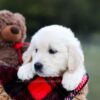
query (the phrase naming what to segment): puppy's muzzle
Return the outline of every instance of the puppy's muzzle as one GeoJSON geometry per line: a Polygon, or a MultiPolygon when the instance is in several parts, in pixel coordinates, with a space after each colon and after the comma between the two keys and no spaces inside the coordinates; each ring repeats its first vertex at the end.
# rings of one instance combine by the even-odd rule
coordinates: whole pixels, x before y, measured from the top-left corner
{"type": "Polygon", "coordinates": [[[34,64],[34,67],[36,71],[41,71],[43,66],[40,62],[38,62],[34,64]]]}

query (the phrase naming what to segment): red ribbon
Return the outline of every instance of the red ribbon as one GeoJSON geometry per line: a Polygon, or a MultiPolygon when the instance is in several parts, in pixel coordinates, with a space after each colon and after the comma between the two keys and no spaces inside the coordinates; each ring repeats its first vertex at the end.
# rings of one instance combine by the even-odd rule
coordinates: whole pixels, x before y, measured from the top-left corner
{"type": "Polygon", "coordinates": [[[17,51],[19,59],[20,64],[24,63],[23,62],[22,57],[21,48],[23,47],[23,43],[19,42],[20,43],[16,43],[14,46],[14,47],[17,51]]]}

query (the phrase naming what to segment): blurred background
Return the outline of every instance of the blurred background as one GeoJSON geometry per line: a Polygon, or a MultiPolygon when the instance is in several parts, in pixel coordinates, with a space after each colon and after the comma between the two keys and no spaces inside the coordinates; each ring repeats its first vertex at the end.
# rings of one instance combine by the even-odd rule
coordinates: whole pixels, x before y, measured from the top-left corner
{"type": "Polygon", "coordinates": [[[70,27],[77,37],[79,37],[80,41],[82,42],[82,46],[84,51],[85,57],[85,64],[89,74],[90,75],[89,88],[88,100],[100,100],[100,71],[99,73],[100,69],[100,0],[0,0],[0,10],[7,9],[13,12],[19,12],[23,14],[25,16],[27,25],[27,31],[28,35],[27,40],[30,41],[30,37],[40,28],[47,25],[56,24],[60,24],[65,26],[70,27]]]}

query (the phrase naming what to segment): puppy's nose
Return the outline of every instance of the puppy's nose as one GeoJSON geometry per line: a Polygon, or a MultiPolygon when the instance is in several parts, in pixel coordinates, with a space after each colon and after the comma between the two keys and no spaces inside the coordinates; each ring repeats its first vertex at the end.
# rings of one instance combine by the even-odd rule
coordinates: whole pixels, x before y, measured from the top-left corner
{"type": "Polygon", "coordinates": [[[10,29],[13,35],[14,34],[18,34],[19,33],[19,29],[18,28],[13,26],[13,27],[10,28],[10,29]]]}
{"type": "Polygon", "coordinates": [[[35,63],[34,66],[36,71],[40,71],[42,69],[43,65],[39,62],[35,63]]]}

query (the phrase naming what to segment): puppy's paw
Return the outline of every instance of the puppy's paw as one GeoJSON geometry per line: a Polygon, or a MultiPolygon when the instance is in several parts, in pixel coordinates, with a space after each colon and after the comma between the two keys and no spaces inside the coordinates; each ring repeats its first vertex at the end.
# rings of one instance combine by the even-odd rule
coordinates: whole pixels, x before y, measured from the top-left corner
{"type": "Polygon", "coordinates": [[[19,68],[19,69],[17,74],[18,78],[24,81],[24,80],[28,80],[33,78],[34,76],[33,72],[30,66],[27,66],[27,64],[22,66],[19,68]]]}
{"type": "Polygon", "coordinates": [[[81,81],[82,80],[78,79],[78,76],[70,75],[72,74],[68,74],[64,76],[63,75],[62,83],[63,87],[68,91],[74,90],[79,84],[81,81]]]}

